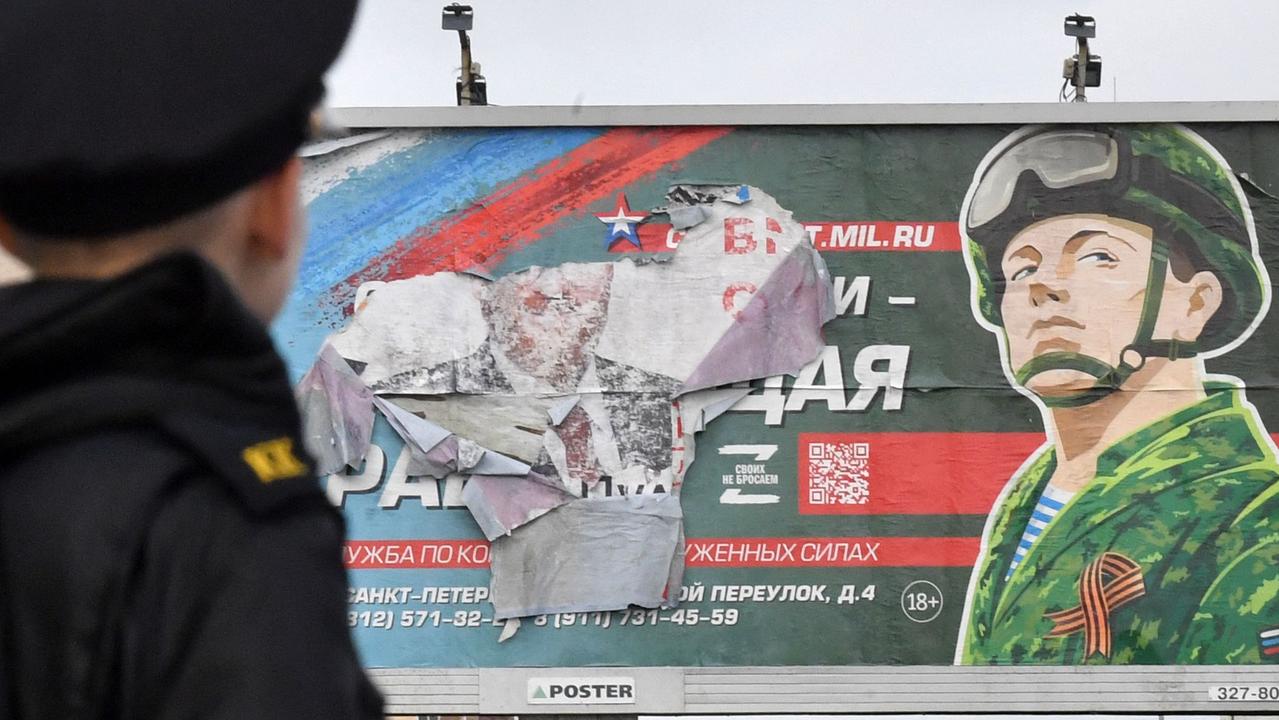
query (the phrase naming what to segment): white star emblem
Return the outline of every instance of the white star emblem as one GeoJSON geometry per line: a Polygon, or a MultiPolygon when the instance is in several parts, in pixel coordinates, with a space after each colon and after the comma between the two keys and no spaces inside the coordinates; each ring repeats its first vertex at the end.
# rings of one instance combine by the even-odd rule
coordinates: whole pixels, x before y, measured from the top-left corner
{"type": "Polygon", "coordinates": [[[610,234],[615,235],[629,234],[631,231],[631,226],[643,220],[646,215],[631,215],[627,213],[632,212],[623,199],[619,204],[614,215],[601,214],[596,216],[602,221],[607,224],[611,224],[611,229],[610,234]]]}

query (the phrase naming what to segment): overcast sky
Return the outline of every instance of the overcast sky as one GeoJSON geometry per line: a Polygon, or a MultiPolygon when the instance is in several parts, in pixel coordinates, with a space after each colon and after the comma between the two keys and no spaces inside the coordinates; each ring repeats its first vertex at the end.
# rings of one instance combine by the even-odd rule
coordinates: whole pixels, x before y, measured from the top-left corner
{"type": "MultiPolygon", "coordinates": [[[[1089,94],[1096,101],[1279,100],[1279,3],[1274,0],[1128,0],[1061,2],[1057,0],[811,0],[469,0],[475,9],[474,52],[489,82],[489,102],[504,105],[589,104],[830,103],[1056,101],[1062,60],[1075,49],[1062,32],[1063,17],[1073,12],[1095,15],[1099,29],[1092,49],[1103,56],[1103,85],[1089,94]]],[[[459,66],[457,34],[440,30],[441,0],[364,0],[352,40],[328,79],[333,107],[454,105],[453,79],[459,66]]]]}

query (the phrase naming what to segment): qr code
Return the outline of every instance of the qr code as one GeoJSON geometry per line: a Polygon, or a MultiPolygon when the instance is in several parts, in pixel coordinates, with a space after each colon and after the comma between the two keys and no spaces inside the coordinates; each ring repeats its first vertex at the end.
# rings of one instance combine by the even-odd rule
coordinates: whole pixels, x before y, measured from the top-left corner
{"type": "Polygon", "coordinates": [[[808,445],[808,482],[809,503],[815,505],[866,505],[870,498],[870,443],[815,442],[808,445]]]}

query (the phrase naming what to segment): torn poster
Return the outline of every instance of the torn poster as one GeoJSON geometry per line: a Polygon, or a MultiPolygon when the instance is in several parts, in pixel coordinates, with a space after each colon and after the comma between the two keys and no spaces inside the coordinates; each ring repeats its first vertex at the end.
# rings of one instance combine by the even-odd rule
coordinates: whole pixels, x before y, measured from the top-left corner
{"type": "Polygon", "coordinates": [[[487,449],[472,441],[461,437],[427,420],[418,417],[393,403],[378,398],[375,403],[409,448],[411,459],[409,474],[416,476],[429,475],[440,479],[452,473],[488,475],[522,476],[530,471],[529,465],[487,449]]]}
{"type": "Polygon", "coordinates": [[[502,536],[511,534],[513,530],[577,498],[557,483],[547,479],[537,472],[529,472],[522,475],[499,476],[475,474],[471,476],[463,488],[462,499],[489,540],[494,540],[502,536]]]}
{"type": "Polygon", "coordinates": [[[674,256],[663,262],[625,260],[530,268],[491,281],[475,273],[444,273],[360,286],[352,321],[330,341],[379,398],[378,406],[411,448],[410,474],[470,477],[462,496],[486,535],[494,541],[493,596],[504,618],[526,611],[621,609],[632,603],[652,608],[664,601],[664,581],[682,574],[682,527],[676,495],[693,456],[693,435],[750,391],[728,385],[779,374],[794,374],[822,350],[821,326],[835,315],[831,277],[803,228],[767,194],[746,185],[673,187],[662,211],[685,230],[674,256]],[[582,549],[603,518],[637,536],[670,526],[648,541],[641,562],[627,543],[611,542],[582,549]],[[568,582],[564,562],[577,554],[590,555],[568,582]],[[652,506],[640,497],[668,498],[652,506]]]}
{"type": "Polygon", "coordinates": [[[564,505],[509,537],[499,538],[492,543],[492,599],[498,619],[562,612],[584,612],[621,609],[633,604],[652,608],[663,604],[669,584],[672,564],[681,537],[682,517],[678,496],[663,494],[584,499],[564,505]]]}
{"type": "Polygon", "coordinates": [[[328,474],[360,466],[369,445],[373,424],[373,395],[343,358],[326,344],[311,370],[301,379],[295,391],[302,418],[303,440],[308,450],[316,460],[318,472],[328,474]]]}
{"type": "Polygon", "coordinates": [[[569,490],[593,489],[601,477],[616,478],[629,468],[644,468],[648,488],[677,486],[681,475],[670,463],[678,434],[671,401],[692,391],[799,370],[822,349],[820,326],[833,316],[832,289],[826,269],[801,227],[765,193],[743,186],[696,188],[678,186],[666,211],[698,203],[708,218],[687,230],[673,259],[663,263],[575,263],[554,267],[534,267],[490,282],[469,274],[447,273],[364,286],[351,324],[332,340],[334,347],[361,370],[361,378],[379,395],[435,396],[443,402],[419,402],[413,409],[468,438],[457,422],[501,428],[497,436],[476,441],[534,465],[551,465],[569,490]]]}

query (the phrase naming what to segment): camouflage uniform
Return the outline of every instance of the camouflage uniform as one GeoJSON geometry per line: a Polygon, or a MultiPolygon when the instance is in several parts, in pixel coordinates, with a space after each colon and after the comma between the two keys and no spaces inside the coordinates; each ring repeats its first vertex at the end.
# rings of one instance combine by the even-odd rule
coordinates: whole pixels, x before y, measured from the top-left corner
{"type": "Polygon", "coordinates": [[[1279,461],[1242,389],[1214,383],[1206,399],[1133,433],[1106,450],[1098,459],[1097,474],[1054,518],[1009,579],[1004,578],[1028,520],[1056,465],[1052,447],[1039,452],[1010,484],[1008,494],[991,518],[988,541],[972,589],[960,661],[965,664],[1232,664],[1279,660],[1260,653],[1259,631],[1279,626],[1279,461]],[[1049,637],[1056,623],[1047,615],[1083,606],[1080,590],[1084,570],[1106,552],[1131,560],[1138,566],[1145,592],[1105,614],[1113,644],[1107,653],[1088,650],[1083,629],[1058,637],[1049,637]]]}

